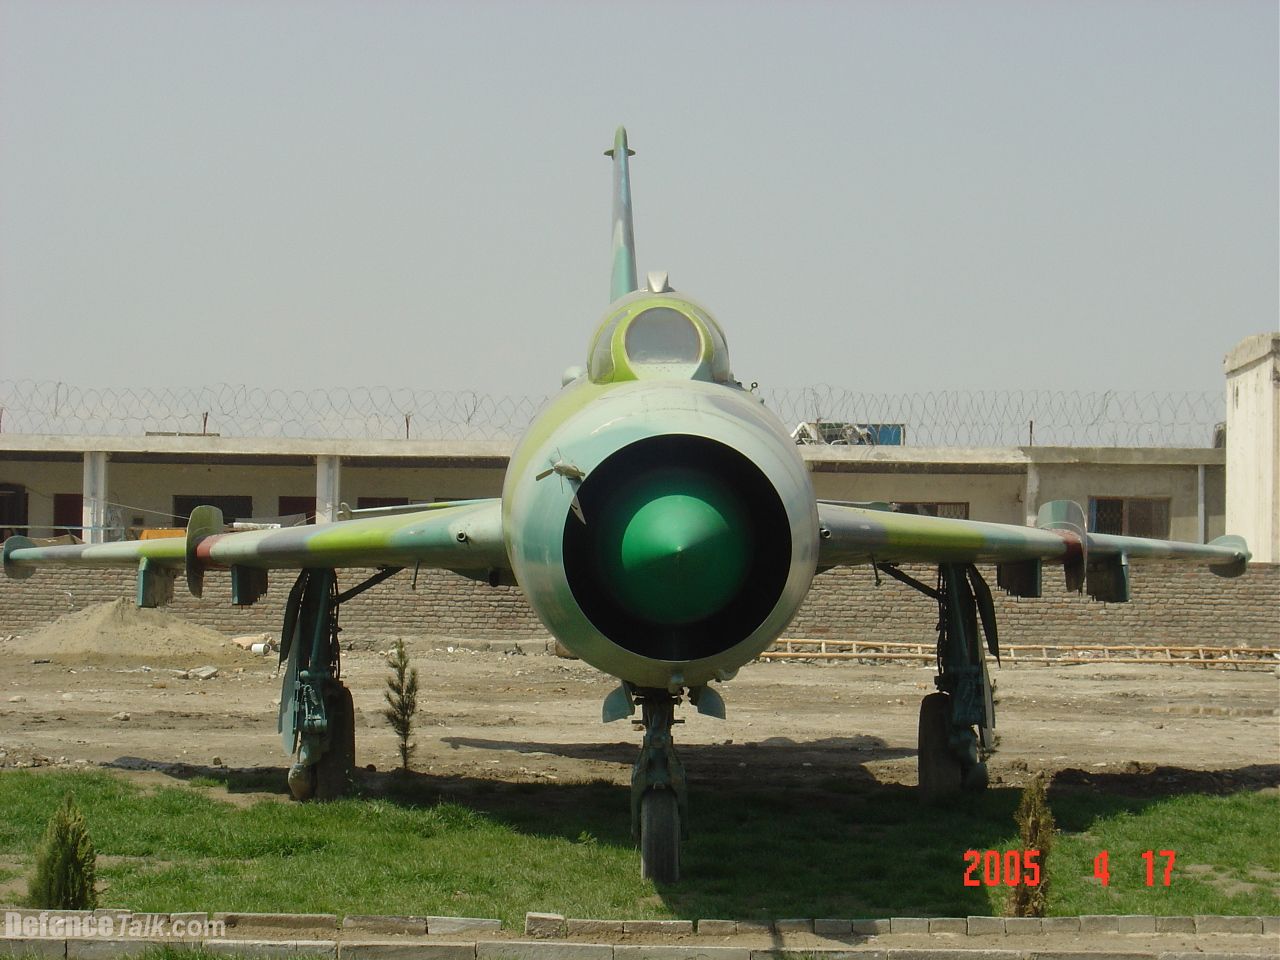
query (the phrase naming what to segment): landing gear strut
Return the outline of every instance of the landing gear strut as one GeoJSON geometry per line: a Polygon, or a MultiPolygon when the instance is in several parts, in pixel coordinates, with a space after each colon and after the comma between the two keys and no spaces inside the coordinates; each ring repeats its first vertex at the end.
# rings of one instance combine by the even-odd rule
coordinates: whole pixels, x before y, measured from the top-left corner
{"type": "Polygon", "coordinates": [[[279,727],[285,752],[295,757],[288,774],[288,786],[296,800],[333,799],[346,794],[355,764],[354,711],[350,691],[340,681],[340,654],[338,618],[339,595],[333,569],[308,569],[301,572],[287,600],[281,640],[281,663],[286,665],[280,700],[279,727]]]}
{"type": "Polygon", "coordinates": [[[930,801],[965,791],[985,790],[989,780],[985,757],[995,749],[993,696],[979,630],[985,635],[986,647],[998,659],[1000,653],[991,592],[975,566],[968,564],[940,564],[936,590],[893,567],[878,564],[879,569],[936,600],[939,609],[936,686],[939,692],[923,697],[920,708],[918,735],[918,770],[921,798],[930,801]]]}
{"type": "Polygon", "coordinates": [[[687,838],[687,787],[684,768],[674,748],[671,729],[674,722],[674,708],[680,698],[664,689],[635,689],[635,701],[641,705],[645,736],[632,775],[632,829],[640,844],[642,877],[664,883],[676,883],[680,876],[680,850],[682,840],[687,838]]]}

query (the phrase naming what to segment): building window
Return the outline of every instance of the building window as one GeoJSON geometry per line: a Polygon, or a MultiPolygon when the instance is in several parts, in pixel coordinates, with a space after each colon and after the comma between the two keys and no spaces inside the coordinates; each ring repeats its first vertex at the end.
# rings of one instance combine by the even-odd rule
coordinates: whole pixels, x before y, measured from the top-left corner
{"type": "Polygon", "coordinates": [[[83,499],[81,493],[56,493],[53,497],[53,518],[56,535],[71,533],[79,534],[82,526],[83,514],[83,499]]]}
{"type": "Polygon", "coordinates": [[[1165,498],[1123,498],[1091,497],[1089,501],[1089,532],[1159,539],[1168,539],[1170,531],[1170,501],[1165,498]]]}
{"type": "Polygon", "coordinates": [[[229,524],[237,520],[250,520],[253,515],[252,500],[251,496],[208,496],[174,495],[173,500],[174,526],[186,526],[191,513],[197,506],[206,505],[217,507],[222,510],[224,522],[229,524]]]}
{"type": "Polygon", "coordinates": [[[27,526],[28,520],[28,497],[25,487],[17,484],[3,483],[0,487],[0,541],[12,535],[18,534],[25,535],[29,533],[27,526]]]}
{"type": "Polygon", "coordinates": [[[899,501],[897,504],[901,512],[938,517],[956,519],[969,519],[969,502],[903,502],[899,501]]]}
{"type": "Polygon", "coordinates": [[[305,516],[305,523],[314,523],[317,506],[317,498],[313,496],[279,496],[278,501],[278,516],[282,518],[286,517],[305,516]]]}

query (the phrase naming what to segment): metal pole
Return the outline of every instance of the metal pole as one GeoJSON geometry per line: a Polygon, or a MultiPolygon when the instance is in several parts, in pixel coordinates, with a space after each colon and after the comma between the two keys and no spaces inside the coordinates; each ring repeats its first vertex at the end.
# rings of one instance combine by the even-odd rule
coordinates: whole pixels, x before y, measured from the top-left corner
{"type": "Polygon", "coordinates": [[[1204,464],[1198,464],[1197,469],[1197,506],[1198,534],[1200,543],[1207,543],[1207,532],[1206,499],[1205,489],[1206,469],[1204,464]]]}
{"type": "Polygon", "coordinates": [[[102,451],[88,451],[83,454],[82,535],[86,542],[95,544],[105,542],[107,483],[107,453],[102,451]]]}
{"type": "Polygon", "coordinates": [[[316,523],[328,523],[337,521],[341,494],[341,458],[337,455],[317,455],[316,460],[316,523]]]}

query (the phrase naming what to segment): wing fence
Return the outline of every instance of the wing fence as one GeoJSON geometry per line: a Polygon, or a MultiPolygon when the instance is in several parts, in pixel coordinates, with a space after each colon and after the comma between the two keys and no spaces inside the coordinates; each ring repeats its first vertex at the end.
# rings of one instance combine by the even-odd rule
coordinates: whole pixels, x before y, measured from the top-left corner
{"type": "MultiPolygon", "coordinates": [[[[0,433],[67,435],[211,435],[252,438],[315,438],[441,440],[516,440],[550,397],[368,387],[292,391],[223,384],[185,388],[94,388],[54,381],[0,380],[0,433]]],[[[884,443],[939,447],[1048,445],[1059,446],[1205,447],[1214,445],[1225,413],[1222,392],[1050,391],[945,391],[889,394],[861,393],[823,385],[803,388],[763,390],[763,401],[791,428],[809,424],[800,436],[840,443],[884,443]]]]}

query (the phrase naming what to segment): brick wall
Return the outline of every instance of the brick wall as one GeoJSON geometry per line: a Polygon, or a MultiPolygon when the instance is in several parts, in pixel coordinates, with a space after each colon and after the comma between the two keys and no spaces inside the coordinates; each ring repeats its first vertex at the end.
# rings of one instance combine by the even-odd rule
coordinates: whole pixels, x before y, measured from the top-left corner
{"type": "MultiPolygon", "coordinates": [[[[1241,578],[1221,579],[1203,568],[1177,563],[1136,563],[1132,566],[1130,603],[1105,604],[1065,591],[1061,569],[1045,566],[1041,599],[1021,599],[1008,596],[996,587],[995,568],[982,568],[993,592],[1002,643],[1071,642],[1082,643],[1185,644],[1274,646],[1280,644],[1280,564],[1252,564],[1241,578]]],[[[935,637],[936,605],[906,586],[883,576],[877,589],[870,568],[836,568],[818,576],[809,595],[786,634],[793,637],[881,640],[926,640],[935,637]]],[[[904,570],[932,587],[937,570],[924,566],[903,566],[904,570]]]]}
{"type": "MultiPolygon", "coordinates": [[[[416,590],[411,589],[412,573],[407,570],[342,605],[340,623],[349,638],[369,638],[426,633],[479,638],[510,637],[545,637],[547,633],[517,587],[490,587],[444,571],[420,571],[416,590]]],[[[0,578],[0,634],[27,632],[71,610],[120,597],[135,598],[135,575],[129,570],[74,570],[49,568],[22,582],[0,578]]],[[[283,606],[296,574],[292,571],[273,572],[268,592],[252,607],[231,606],[229,573],[211,570],[205,577],[204,598],[198,600],[189,594],[180,574],[167,612],[232,635],[265,632],[278,635],[283,618],[283,606]]],[[[340,589],[351,588],[375,570],[339,570],[340,589]]]]}
{"type": "MultiPolygon", "coordinates": [[[[1280,645],[1280,564],[1255,564],[1240,578],[1225,580],[1196,567],[1176,564],[1134,564],[1132,601],[1127,604],[1103,604],[1063,591],[1060,570],[1045,568],[1043,599],[1022,601],[995,590],[1002,641],[1009,643],[1041,641],[1280,645]]],[[[517,588],[494,588],[441,571],[421,571],[416,590],[410,589],[411,574],[406,571],[343,605],[341,622],[349,639],[429,633],[481,638],[541,637],[547,634],[517,588]]],[[[787,636],[923,641],[933,637],[936,614],[932,601],[885,577],[877,589],[870,568],[839,568],[818,576],[787,636]]],[[[0,578],[0,634],[27,632],[67,612],[98,602],[135,595],[132,571],[48,569],[23,582],[0,578]]],[[[211,571],[206,578],[204,600],[189,596],[180,577],[169,612],[232,635],[260,632],[278,633],[292,574],[284,571],[274,577],[269,592],[252,608],[231,607],[228,574],[211,571]]],[[[371,571],[341,571],[340,584],[349,588],[371,571]]],[[[929,567],[906,567],[909,572],[930,584],[935,576],[929,567]]],[[[994,570],[985,570],[989,582],[995,584],[994,570]]]]}

